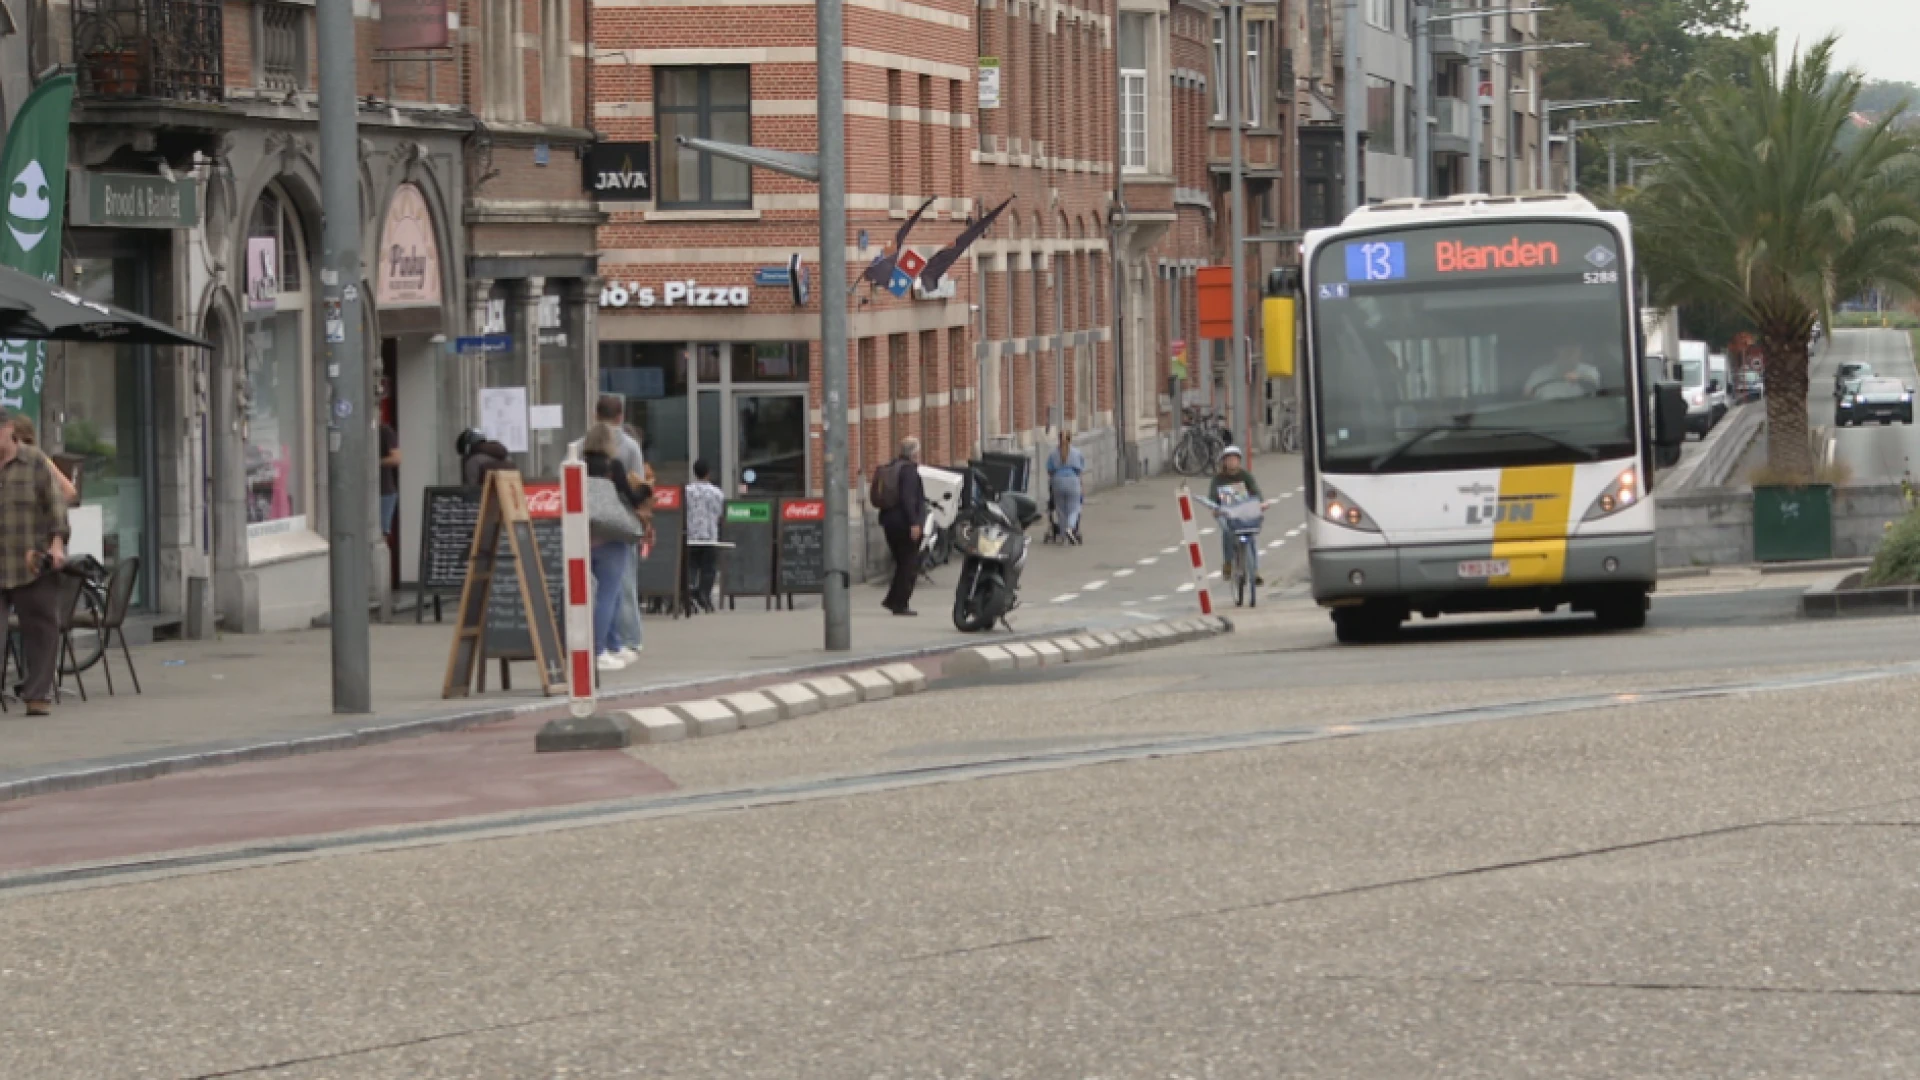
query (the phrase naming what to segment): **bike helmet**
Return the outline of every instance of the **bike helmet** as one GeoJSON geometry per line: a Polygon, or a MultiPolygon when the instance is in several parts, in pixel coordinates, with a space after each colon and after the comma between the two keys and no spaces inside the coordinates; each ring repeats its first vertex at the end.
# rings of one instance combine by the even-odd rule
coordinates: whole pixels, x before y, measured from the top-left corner
{"type": "Polygon", "coordinates": [[[1236,445],[1229,445],[1222,451],[1221,456],[1223,460],[1228,456],[1238,456],[1244,458],[1245,455],[1240,447],[1236,445]]]}

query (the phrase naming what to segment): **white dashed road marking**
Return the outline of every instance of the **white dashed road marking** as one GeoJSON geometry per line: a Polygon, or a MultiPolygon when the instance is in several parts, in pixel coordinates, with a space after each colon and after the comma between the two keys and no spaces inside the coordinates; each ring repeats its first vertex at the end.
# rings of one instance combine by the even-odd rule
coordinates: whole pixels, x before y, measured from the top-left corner
{"type": "Polygon", "coordinates": [[[1177,587],[1176,592],[1181,593],[1186,593],[1194,591],[1195,587],[1194,583],[1184,583],[1177,587]]]}
{"type": "Polygon", "coordinates": [[[1163,594],[1161,595],[1156,595],[1148,598],[1148,602],[1153,603],[1164,602],[1168,597],[1163,594]]]}
{"type": "Polygon", "coordinates": [[[1208,528],[1204,528],[1200,531],[1200,535],[1205,536],[1210,536],[1215,534],[1216,530],[1209,526],[1208,528]]]}
{"type": "Polygon", "coordinates": [[[1168,555],[1175,554],[1179,549],[1175,546],[1171,546],[1162,549],[1161,554],[1164,555],[1168,555]]]}
{"type": "Polygon", "coordinates": [[[1157,563],[1159,556],[1150,556],[1137,560],[1137,565],[1144,566],[1150,566],[1157,563]]]}
{"type": "Polygon", "coordinates": [[[1104,587],[1108,583],[1104,580],[1097,580],[1084,585],[1082,591],[1087,592],[1096,591],[1104,587]]]}
{"type": "Polygon", "coordinates": [[[1123,578],[1131,576],[1136,572],[1132,569],[1129,568],[1125,569],[1116,570],[1113,575],[1116,578],[1123,578]]]}
{"type": "Polygon", "coordinates": [[[1069,602],[1078,598],[1079,593],[1068,593],[1054,597],[1051,602],[1056,604],[1069,602]]]}

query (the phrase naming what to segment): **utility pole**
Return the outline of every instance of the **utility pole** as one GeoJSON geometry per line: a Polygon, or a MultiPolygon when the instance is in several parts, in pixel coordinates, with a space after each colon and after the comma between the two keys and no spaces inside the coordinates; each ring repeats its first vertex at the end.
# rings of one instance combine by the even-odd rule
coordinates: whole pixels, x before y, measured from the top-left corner
{"type": "Polygon", "coordinates": [[[1343,119],[1345,213],[1351,213],[1358,208],[1360,197],[1360,126],[1365,115],[1365,78],[1361,55],[1361,0],[1346,0],[1344,7],[1344,51],[1345,105],[1343,119]]]}
{"type": "Polygon", "coordinates": [[[1480,163],[1484,124],[1480,100],[1480,84],[1482,68],[1482,44],[1476,27],[1475,36],[1469,47],[1469,129],[1469,149],[1467,194],[1483,194],[1480,179],[1480,163]]]}
{"type": "Polygon", "coordinates": [[[1250,393],[1246,334],[1245,245],[1243,162],[1243,107],[1246,94],[1245,81],[1246,58],[1241,21],[1243,10],[1239,0],[1231,0],[1225,7],[1227,67],[1228,120],[1230,128],[1230,201],[1231,283],[1233,292],[1231,358],[1231,406],[1234,437],[1248,445],[1251,441],[1249,397],[1250,393]]]}
{"type": "Polygon", "coordinates": [[[1415,192],[1420,199],[1429,198],[1432,172],[1430,148],[1432,105],[1432,73],[1430,0],[1414,0],[1414,58],[1417,107],[1416,111],[1415,156],[1416,165],[1415,192]]]}
{"type": "Polygon", "coordinates": [[[850,558],[848,528],[849,471],[848,466],[848,285],[846,261],[846,197],[844,97],[844,37],[842,0],[818,0],[816,49],[822,336],[825,437],[825,499],[827,519],[823,550],[827,571],[823,594],[825,648],[829,651],[850,650],[850,558]]]}
{"type": "Polygon", "coordinates": [[[367,496],[369,416],[365,410],[366,376],[362,317],[359,176],[356,87],[357,77],[352,5],[341,1],[317,4],[316,16],[319,69],[319,127],[323,225],[323,357],[330,399],[327,414],[328,514],[333,712],[370,713],[369,586],[369,508],[367,496]]]}

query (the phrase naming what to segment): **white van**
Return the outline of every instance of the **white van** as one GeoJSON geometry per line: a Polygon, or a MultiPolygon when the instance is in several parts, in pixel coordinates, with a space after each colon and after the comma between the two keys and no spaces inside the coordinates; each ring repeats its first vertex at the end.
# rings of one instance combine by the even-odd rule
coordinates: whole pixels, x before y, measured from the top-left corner
{"type": "Polygon", "coordinates": [[[1714,354],[1709,357],[1708,370],[1708,396],[1713,415],[1713,423],[1717,424],[1723,418],[1730,408],[1730,367],[1726,354],[1714,354]]]}
{"type": "Polygon", "coordinates": [[[1671,363],[1670,377],[1681,385],[1682,393],[1687,405],[1687,432],[1703,437],[1709,432],[1718,418],[1712,407],[1709,394],[1708,349],[1704,342],[1682,340],[1679,358],[1671,363]]]}

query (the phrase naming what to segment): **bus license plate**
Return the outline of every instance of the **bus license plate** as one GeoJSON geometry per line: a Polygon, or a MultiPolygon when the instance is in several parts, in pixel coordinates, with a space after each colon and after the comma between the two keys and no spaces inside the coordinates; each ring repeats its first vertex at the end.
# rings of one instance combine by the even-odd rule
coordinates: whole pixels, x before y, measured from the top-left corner
{"type": "Polygon", "coordinates": [[[1510,560],[1476,560],[1459,562],[1457,570],[1458,577],[1462,579],[1484,579],[1507,576],[1511,573],[1510,560]]]}

